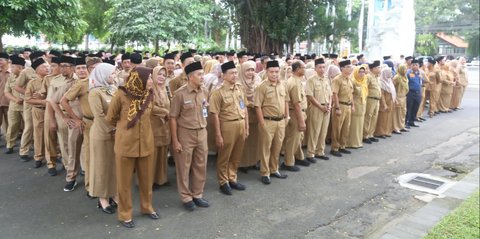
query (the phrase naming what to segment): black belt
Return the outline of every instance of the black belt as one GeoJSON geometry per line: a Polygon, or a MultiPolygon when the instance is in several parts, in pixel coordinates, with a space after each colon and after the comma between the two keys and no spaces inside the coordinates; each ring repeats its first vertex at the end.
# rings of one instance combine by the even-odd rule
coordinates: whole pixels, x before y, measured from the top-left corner
{"type": "Polygon", "coordinates": [[[83,118],[89,120],[93,121],[95,119],[92,117],[83,116],[83,118]]]}
{"type": "Polygon", "coordinates": [[[338,103],[349,106],[352,105],[351,102],[341,102],[341,101],[338,103]]]}
{"type": "Polygon", "coordinates": [[[322,104],[319,105],[325,106],[329,105],[329,103],[324,103],[322,104]]]}
{"type": "MultiPolygon", "coordinates": [[[[290,109],[288,110],[294,111],[296,109],[290,109]]],[[[305,109],[300,110],[303,112],[305,112],[305,109]]]]}
{"type": "Polygon", "coordinates": [[[243,118],[237,118],[239,119],[229,120],[226,122],[231,122],[243,120],[243,118]]]}
{"type": "Polygon", "coordinates": [[[45,107],[41,107],[33,106],[33,107],[38,109],[45,110],[47,108],[45,107]]]}
{"type": "Polygon", "coordinates": [[[382,99],[381,98],[373,97],[366,97],[368,98],[378,100],[382,99]]]}
{"type": "Polygon", "coordinates": [[[274,121],[280,121],[284,119],[286,117],[274,117],[264,116],[263,118],[267,120],[274,121]]]}

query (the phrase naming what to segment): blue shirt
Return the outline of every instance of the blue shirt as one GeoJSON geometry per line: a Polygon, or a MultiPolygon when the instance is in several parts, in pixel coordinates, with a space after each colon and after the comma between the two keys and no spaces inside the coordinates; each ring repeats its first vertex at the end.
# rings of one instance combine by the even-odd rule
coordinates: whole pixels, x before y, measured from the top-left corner
{"type": "Polygon", "coordinates": [[[409,69],[406,74],[408,79],[409,90],[417,91],[421,91],[422,82],[423,80],[421,76],[420,71],[414,72],[413,70],[409,69]]]}

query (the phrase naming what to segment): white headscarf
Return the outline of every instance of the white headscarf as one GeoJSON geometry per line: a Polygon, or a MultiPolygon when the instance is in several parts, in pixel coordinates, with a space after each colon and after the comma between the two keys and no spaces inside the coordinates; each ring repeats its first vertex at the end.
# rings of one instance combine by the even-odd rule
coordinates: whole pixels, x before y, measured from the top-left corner
{"type": "Polygon", "coordinates": [[[107,63],[99,63],[91,73],[89,77],[89,90],[90,90],[96,87],[103,87],[101,86],[109,87],[110,85],[107,81],[109,77],[115,70],[115,66],[112,65],[107,63]]]}
{"type": "Polygon", "coordinates": [[[380,77],[381,81],[381,89],[386,91],[390,93],[394,102],[396,99],[396,92],[395,87],[392,80],[392,72],[390,67],[383,67],[381,71],[380,77]]]}

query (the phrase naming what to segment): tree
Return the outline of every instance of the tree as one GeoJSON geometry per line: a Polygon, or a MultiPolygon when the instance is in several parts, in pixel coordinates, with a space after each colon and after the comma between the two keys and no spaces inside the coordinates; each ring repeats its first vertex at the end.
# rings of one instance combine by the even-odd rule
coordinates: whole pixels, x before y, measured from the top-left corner
{"type": "Polygon", "coordinates": [[[8,1],[0,1],[0,51],[3,51],[3,44],[1,40],[2,36],[6,34],[11,34],[18,36],[25,34],[29,36],[33,36],[42,33],[47,36],[52,36],[60,32],[66,32],[66,29],[75,28],[79,27],[80,23],[80,6],[78,0],[45,0],[41,1],[33,0],[10,0],[8,1]]]}
{"type": "Polygon", "coordinates": [[[418,54],[422,55],[433,56],[437,54],[438,52],[438,46],[435,35],[431,34],[420,34],[416,36],[415,50],[418,54]]]}
{"type": "Polygon", "coordinates": [[[88,35],[92,34],[94,36],[99,39],[104,39],[108,33],[107,24],[107,16],[105,13],[109,11],[113,6],[112,2],[107,0],[80,0],[82,8],[81,11],[82,19],[86,22],[87,26],[86,25],[85,33],[87,34],[86,39],[86,50],[88,50],[88,35]]]}

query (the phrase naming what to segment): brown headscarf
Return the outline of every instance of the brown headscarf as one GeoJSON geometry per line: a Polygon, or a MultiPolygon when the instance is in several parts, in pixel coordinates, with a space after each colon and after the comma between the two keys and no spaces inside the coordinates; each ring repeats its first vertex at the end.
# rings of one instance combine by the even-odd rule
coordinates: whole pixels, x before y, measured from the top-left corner
{"type": "Polygon", "coordinates": [[[166,68],[163,66],[158,66],[153,69],[152,77],[153,81],[153,86],[154,84],[153,90],[155,97],[155,99],[159,105],[163,105],[167,99],[166,94],[165,81],[163,86],[160,86],[157,81],[157,79],[158,75],[161,70],[165,70],[166,73],[166,68]]]}
{"type": "Polygon", "coordinates": [[[246,71],[249,69],[255,69],[256,67],[256,63],[252,61],[247,61],[241,64],[241,70],[239,73],[239,81],[242,85],[248,101],[253,103],[254,91],[257,85],[260,81],[260,79],[257,74],[258,73],[255,73],[252,79],[247,79],[246,75],[246,71]]]}
{"type": "Polygon", "coordinates": [[[131,103],[129,107],[127,118],[129,122],[127,124],[127,129],[131,128],[137,123],[147,107],[148,107],[153,98],[153,89],[148,90],[146,89],[148,80],[152,72],[152,69],[147,67],[137,66],[131,70],[129,75],[126,81],[124,86],[121,86],[118,88],[125,92],[130,99],[131,99],[131,103]]]}

